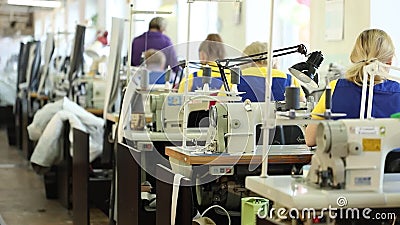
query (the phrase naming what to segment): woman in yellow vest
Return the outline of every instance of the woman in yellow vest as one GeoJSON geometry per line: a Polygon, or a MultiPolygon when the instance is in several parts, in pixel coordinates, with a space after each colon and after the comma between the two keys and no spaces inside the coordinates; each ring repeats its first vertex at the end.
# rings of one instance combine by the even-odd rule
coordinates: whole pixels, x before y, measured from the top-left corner
{"type": "MultiPolygon", "coordinates": [[[[210,89],[219,90],[223,84],[219,70],[215,61],[218,59],[224,59],[226,54],[224,45],[221,38],[218,34],[209,34],[206,39],[200,44],[199,49],[199,56],[200,62],[203,66],[207,66],[211,67],[211,74],[210,89]]],[[[201,69],[193,73],[188,75],[188,91],[192,92],[196,90],[202,89],[203,85],[202,79],[203,75],[203,70],[201,69]]],[[[179,85],[178,93],[183,93],[184,91],[186,79],[184,77],[179,85]]],[[[229,86],[230,84],[230,74],[226,73],[229,86]]]]}

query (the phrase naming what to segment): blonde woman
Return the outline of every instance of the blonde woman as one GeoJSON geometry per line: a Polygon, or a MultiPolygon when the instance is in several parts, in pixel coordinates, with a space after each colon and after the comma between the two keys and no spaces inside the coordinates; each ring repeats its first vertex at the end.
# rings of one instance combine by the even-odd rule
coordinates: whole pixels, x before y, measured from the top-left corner
{"type": "MultiPolygon", "coordinates": [[[[349,59],[354,64],[345,72],[345,78],[333,81],[329,84],[332,90],[332,106],[331,111],[334,113],[346,113],[346,118],[359,118],[361,99],[361,93],[363,74],[363,67],[377,60],[383,63],[391,65],[395,52],[394,45],[389,35],[384,31],[377,29],[370,29],[362,32],[357,38],[349,59]]],[[[376,118],[386,118],[395,113],[400,112],[400,83],[393,81],[384,79],[378,75],[374,81],[368,81],[374,83],[374,96],[373,101],[372,116],[376,118]]],[[[316,146],[316,139],[315,141],[317,124],[309,124],[306,130],[306,144],[309,146],[316,146]]],[[[315,113],[323,113],[325,110],[325,94],[324,92],[313,111],[315,113]]],[[[314,115],[312,119],[322,119],[314,115]]]]}
{"type": "MultiPolygon", "coordinates": [[[[243,100],[249,99],[253,102],[263,102],[265,98],[265,80],[267,73],[267,68],[268,60],[266,59],[247,64],[242,69],[242,75],[240,83],[238,86],[238,92],[246,92],[241,96],[243,100]]],[[[300,85],[296,79],[290,75],[283,72],[277,69],[276,61],[273,61],[272,70],[272,95],[273,100],[278,101],[285,101],[285,88],[289,86],[293,86],[300,87],[300,85]]],[[[268,45],[264,42],[260,42],[256,41],[247,46],[243,51],[243,55],[251,55],[269,51],[268,50],[268,45]]],[[[300,88],[300,100],[305,102],[305,97],[304,93],[300,88]]]]}

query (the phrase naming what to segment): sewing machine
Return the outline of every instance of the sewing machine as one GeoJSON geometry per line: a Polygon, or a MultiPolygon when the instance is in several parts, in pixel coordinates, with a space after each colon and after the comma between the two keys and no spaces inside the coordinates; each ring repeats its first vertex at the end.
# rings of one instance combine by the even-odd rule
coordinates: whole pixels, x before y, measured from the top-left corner
{"type": "Polygon", "coordinates": [[[400,140],[397,134],[400,124],[400,120],[396,119],[370,119],[366,120],[354,119],[345,119],[347,120],[329,121],[323,122],[318,125],[317,134],[317,150],[312,159],[311,167],[306,180],[318,184],[324,187],[329,186],[335,188],[342,188],[352,191],[373,191],[382,192],[383,178],[386,157],[388,153],[395,149],[400,147],[400,140]]]}
{"type": "MultiPolygon", "coordinates": [[[[246,102],[226,103],[217,103],[210,108],[210,124],[207,136],[205,149],[213,152],[204,152],[204,148],[195,153],[191,148],[186,149],[177,147],[173,148],[166,148],[166,153],[169,157],[170,163],[173,171],[191,178],[196,181],[196,198],[200,207],[204,207],[214,204],[219,204],[229,210],[236,211],[240,211],[240,197],[250,196],[250,192],[244,188],[245,176],[259,175],[261,168],[258,166],[261,161],[261,146],[257,144],[258,140],[257,127],[262,124],[263,112],[263,107],[265,107],[265,102],[256,102],[244,101],[246,102]]],[[[298,172],[303,165],[308,164],[313,152],[308,149],[305,145],[273,145],[270,149],[270,168],[271,174],[289,174],[298,172]],[[302,156],[309,156],[308,160],[298,161],[302,156]],[[293,160],[283,161],[293,156],[293,160]]],[[[283,120],[288,124],[289,117],[286,117],[279,120],[283,120]]],[[[276,107],[273,102],[270,107],[276,107]]],[[[291,119],[291,124],[297,124],[291,119]]]]}
{"type": "MultiPolygon", "coordinates": [[[[213,152],[226,153],[236,153],[240,152],[245,153],[252,153],[256,148],[258,136],[257,134],[258,126],[262,126],[262,118],[265,117],[263,109],[265,106],[265,102],[251,102],[246,100],[245,102],[227,103],[217,103],[210,108],[210,125],[208,133],[208,137],[206,143],[207,149],[213,152]]],[[[285,111],[275,115],[275,110],[271,110],[270,113],[274,114],[267,117],[273,129],[276,125],[297,125],[309,123],[309,120],[303,119],[291,119],[288,117],[282,115],[287,113],[285,111]]],[[[275,103],[271,103],[270,107],[276,108],[275,103]]]]}
{"type": "MultiPolygon", "coordinates": [[[[152,115],[153,131],[160,132],[182,132],[183,116],[183,112],[184,98],[183,94],[177,93],[163,93],[161,94],[154,94],[150,95],[150,100],[149,102],[152,115]]],[[[188,108],[189,112],[197,111],[202,110],[209,110],[209,101],[193,101],[190,103],[188,103],[188,108]]]]}
{"type": "Polygon", "coordinates": [[[249,101],[241,103],[218,103],[210,108],[210,123],[208,139],[206,142],[209,151],[222,153],[225,152],[229,153],[240,152],[248,153],[254,151],[256,146],[256,125],[261,124],[262,112],[261,108],[264,103],[253,103],[249,101]]]}

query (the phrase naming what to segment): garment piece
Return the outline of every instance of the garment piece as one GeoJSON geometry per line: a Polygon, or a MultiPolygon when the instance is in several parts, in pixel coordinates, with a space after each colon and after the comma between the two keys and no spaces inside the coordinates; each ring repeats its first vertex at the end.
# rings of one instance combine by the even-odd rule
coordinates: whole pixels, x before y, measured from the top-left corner
{"type": "MultiPolygon", "coordinates": [[[[238,92],[246,92],[241,95],[243,101],[247,99],[251,100],[253,102],[265,102],[265,78],[267,74],[267,67],[250,67],[242,70],[242,75],[240,78],[240,83],[238,86],[238,92]]],[[[285,101],[285,88],[292,85],[300,88],[300,97],[305,95],[300,86],[299,82],[295,78],[290,75],[276,69],[272,69],[272,94],[271,99],[275,101],[285,101]]]]}
{"type": "Polygon", "coordinates": [[[12,72],[3,72],[0,76],[0,106],[4,106],[13,105],[15,104],[16,94],[16,71],[12,72]]]}
{"type": "MultiPolygon", "coordinates": [[[[203,70],[201,69],[197,71],[188,75],[188,90],[189,92],[193,92],[196,90],[201,90],[203,87],[203,70]]],[[[218,68],[216,63],[212,62],[208,63],[208,66],[209,64],[212,70],[211,75],[210,86],[210,90],[218,90],[222,88],[223,88],[223,82],[218,68]]],[[[183,76],[182,80],[179,85],[178,93],[183,93],[184,91],[186,79],[183,76]]],[[[225,73],[228,83],[229,87],[231,87],[231,80],[230,71],[226,69],[225,73]]]]}
{"type": "Polygon", "coordinates": [[[63,110],[63,106],[64,98],[53,103],[49,103],[44,106],[35,113],[32,123],[27,127],[29,138],[31,140],[35,141],[39,140],[40,137],[51,119],[57,112],[63,110]]]}
{"type": "MultiPolygon", "coordinates": [[[[89,133],[89,158],[90,162],[101,155],[102,151],[104,128],[104,119],[95,116],[84,109],[75,103],[66,98],[62,99],[62,110],[57,111],[54,115],[52,115],[49,121],[46,117],[40,122],[48,121],[45,128],[41,134],[38,142],[33,152],[30,160],[32,164],[38,165],[42,167],[49,167],[56,164],[62,160],[63,153],[62,152],[62,138],[64,126],[64,122],[68,121],[70,124],[69,140],[71,144],[70,154],[72,155],[73,138],[72,127],[83,131],[89,133]]],[[[44,107],[42,113],[46,113],[44,107]]],[[[49,108],[53,110],[55,108],[49,108]]],[[[51,112],[50,115],[54,112],[51,112]]]]}
{"type": "MultiPolygon", "coordinates": [[[[350,81],[345,79],[341,79],[330,82],[329,84],[332,90],[332,107],[331,111],[334,113],[346,113],[346,117],[336,118],[334,119],[349,118],[359,118],[361,99],[361,95],[362,87],[357,85],[350,81]]],[[[394,113],[400,112],[400,84],[395,81],[387,80],[374,86],[372,116],[373,118],[387,118],[394,113]]],[[[314,109],[312,113],[325,113],[325,91],[314,109]]],[[[316,119],[323,119],[317,116],[312,117],[316,119]]],[[[367,88],[367,97],[369,94],[367,88]]],[[[367,109],[367,101],[365,106],[367,109]]]]}
{"type": "Polygon", "coordinates": [[[131,65],[134,66],[138,66],[142,63],[141,59],[142,53],[149,49],[162,50],[166,57],[166,67],[169,65],[175,73],[179,71],[179,69],[175,50],[171,41],[169,37],[160,32],[147,31],[141,35],[135,38],[132,42],[131,65]]]}

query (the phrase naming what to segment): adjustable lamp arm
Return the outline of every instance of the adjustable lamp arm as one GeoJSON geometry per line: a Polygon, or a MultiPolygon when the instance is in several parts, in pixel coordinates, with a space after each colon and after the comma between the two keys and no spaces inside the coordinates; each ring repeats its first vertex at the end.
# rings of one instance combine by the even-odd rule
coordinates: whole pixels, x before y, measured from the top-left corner
{"type": "MultiPolygon", "coordinates": [[[[222,67],[224,69],[229,69],[236,66],[239,66],[254,62],[265,60],[268,58],[268,51],[260,53],[239,57],[234,58],[220,59],[216,60],[216,63],[222,67]]],[[[305,55],[307,54],[307,50],[305,46],[302,44],[299,45],[273,50],[273,56],[274,58],[286,55],[295,53],[299,53],[305,55]]]]}
{"type": "MultiPolygon", "coordinates": [[[[224,86],[225,90],[228,92],[230,91],[224,69],[228,69],[251,63],[260,61],[268,59],[268,52],[261,52],[263,53],[259,53],[240,57],[233,58],[221,59],[216,60],[216,62],[218,66],[224,86]]],[[[295,53],[299,53],[305,55],[307,55],[307,51],[306,47],[302,44],[294,46],[283,48],[275,50],[272,51],[273,55],[273,58],[282,56],[295,53]]]]}

